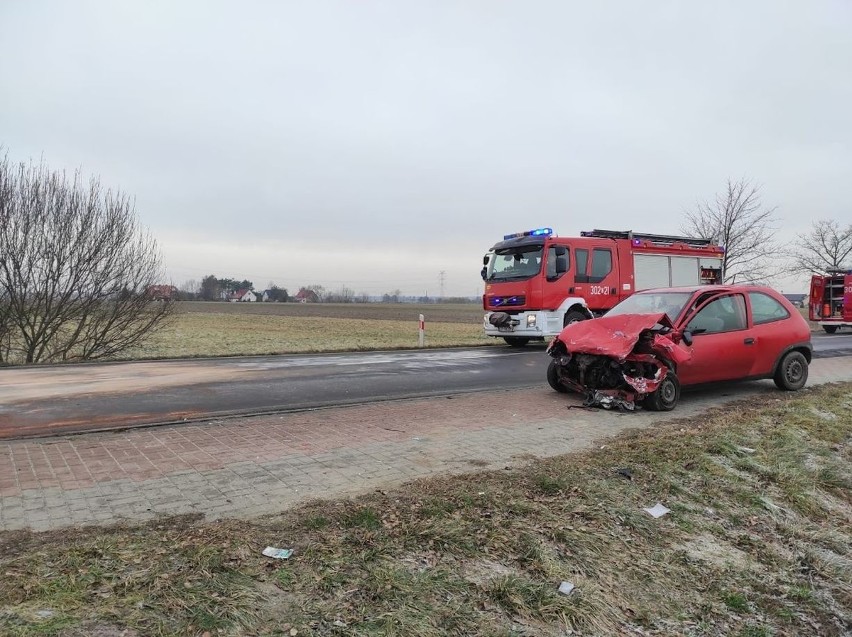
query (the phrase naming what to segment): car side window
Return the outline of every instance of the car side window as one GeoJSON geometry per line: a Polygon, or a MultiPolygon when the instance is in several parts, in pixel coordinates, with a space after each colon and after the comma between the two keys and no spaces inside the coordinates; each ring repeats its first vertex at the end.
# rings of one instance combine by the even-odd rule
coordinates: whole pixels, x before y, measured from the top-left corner
{"type": "Polygon", "coordinates": [[[745,329],[747,325],[744,296],[740,294],[724,295],[715,299],[699,310],[689,321],[687,329],[699,334],[708,333],[720,333],[745,329]]]}
{"type": "Polygon", "coordinates": [[[754,325],[767,323],[788,318],[790,315],[786,308],[773,298],[766,294],[758,292],[749,292],[749,299],[751,304],[753,321],[754,325]]]}

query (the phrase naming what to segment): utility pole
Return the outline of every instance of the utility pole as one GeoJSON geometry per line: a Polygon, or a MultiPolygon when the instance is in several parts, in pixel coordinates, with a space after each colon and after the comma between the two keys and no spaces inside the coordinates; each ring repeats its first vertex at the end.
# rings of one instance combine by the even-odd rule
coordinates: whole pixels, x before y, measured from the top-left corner
{"type": "Polygon", "coordinates": [[[440,294],[441,299],[443,300],[444,296],[445,271],[444,272],[443,270],[439,272],[440,294]]]}

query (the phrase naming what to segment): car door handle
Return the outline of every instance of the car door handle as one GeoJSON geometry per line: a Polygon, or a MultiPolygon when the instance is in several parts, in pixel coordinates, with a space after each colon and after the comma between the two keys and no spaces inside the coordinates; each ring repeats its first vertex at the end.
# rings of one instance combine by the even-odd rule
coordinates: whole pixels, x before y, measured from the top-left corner
{"type": "Polygon", "coordinates": [[[755,339],[750,337],[744,339],[744,344],[749,345],[753,345],[755,341],[755,339]]]}

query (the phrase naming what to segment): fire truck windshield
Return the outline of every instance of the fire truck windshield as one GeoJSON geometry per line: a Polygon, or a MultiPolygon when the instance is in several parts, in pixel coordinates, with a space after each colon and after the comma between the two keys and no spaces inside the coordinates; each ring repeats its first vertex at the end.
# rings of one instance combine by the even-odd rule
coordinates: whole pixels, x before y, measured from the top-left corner
{"type": "Polygon", "coordinates": [[[524,279],[537,275],[541,268],[543,246],[524,246],[515,248],[502,249],[492,252],[487,265],[486,280],[491,281],[503,281],[524,279]]]}

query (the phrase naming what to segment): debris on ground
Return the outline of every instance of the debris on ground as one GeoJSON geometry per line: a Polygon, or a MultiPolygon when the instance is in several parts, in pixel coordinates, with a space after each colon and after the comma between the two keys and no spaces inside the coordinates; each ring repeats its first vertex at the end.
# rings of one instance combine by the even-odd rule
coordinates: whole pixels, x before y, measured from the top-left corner
{"type": "Polygon", "coordinates": [[[573,583],[566,581],[562,581],[558,589],[558,592],[564,595],[568,595],[575,589],[575,585],[573,583]]]}
{"type": "Polygon", "coordinates": [[[620,468],[616,470],[617,474],[627,479],[632,481],[633,477],[633,473],[631,469],[627,468],[620,468]]]}
{"type": "Polygon", "coordinates": [[[622,412],[635,410],[635,402],[619,395],[615,395],[601,391],[595,390],[587,393],[584,398],[583,405],[586,407],[599,407],[609,410],[616,409],[622,412]]]}
{"type": "Polygon", "coordinates": [[[643,509],[648,513],[655,518],[659,518],[665,515],[671,511],[659,502],[652,507],[643,509]]]}
{"type": "Polygon", "coordinates": [[[276,559],[289,559],[293,552],[293,549],[286,549],[276,548],[271,546],[267,546],[262,552],[263,555],[269,557],[276,559]]]}

